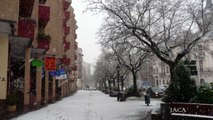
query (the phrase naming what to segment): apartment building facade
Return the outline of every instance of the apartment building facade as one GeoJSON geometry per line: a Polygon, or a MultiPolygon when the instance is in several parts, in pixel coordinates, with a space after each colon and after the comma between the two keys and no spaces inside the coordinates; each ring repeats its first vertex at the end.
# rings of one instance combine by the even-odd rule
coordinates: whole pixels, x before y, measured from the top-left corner
{"type": "Polygon", "coordinates": [[[74,75],[78,68],[77,63],[76,51],[78,47],[76,40],[77,37],[76,32],[77,27],[73,8],[71,6],[72,0],[18,0],[14,1],[2,0],[0,4],[1,9],[0,14],[0,62],[0,103],[0,118],[3,118],[7,109],[6,101],[9,95],[18,90],[19,100],[17,104],[17,111],[28,111],[32,109],[36,109],[42,106],[66,96],[77,90],[77,75],[74,75]]]}
{"type": "Polygon", "coordinates": [[[77,72],[77,77],[78,75],[77,80],[78,78],[77,83],[78,89],[82,89],[83,80],[82,82],[83,70],[82,72],[83,68],[83,52],[81,48],[78,48],[77,51],[77,60],[78,58],[77,63],[77,69],[78,67],[77,72]]]}
{"type": "MultiPolygon", "coordinates": [[[[194,47],[191,51],[185,58],[185,59],[196,62],[195,63],[194,65],[196,68],[196,74],[192,74],[192,78],[196,81],[197,85],[201,85],[205,83],[209,83],[213,82],[213,62],[212,64],[213,58],[213,41],[211,40],[210,40],[204,43],[200,43],[194,47]]],[[[156,59],[153,63],[153,77],[155,82],[154,86],[164,85],[168,85],[170,82],[170,73],[169,66],[164,63],[158,59],[156,59]]]]}

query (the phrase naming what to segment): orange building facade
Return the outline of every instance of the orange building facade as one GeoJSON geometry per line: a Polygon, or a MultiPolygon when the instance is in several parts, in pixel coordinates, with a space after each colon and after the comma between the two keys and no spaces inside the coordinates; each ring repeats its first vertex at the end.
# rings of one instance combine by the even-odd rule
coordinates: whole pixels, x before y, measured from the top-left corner
{"type": "Polygon", "coordinates": [[[77,58],[76,51],[78,47],[76,40],[77,37],[76,32],[77,27],[73,8],[71,6],[71,0],[16,0],[14,1],[2,0],[0,4],[1,9],[0,14],[0,66],[0,118],[4,118],[7,112],[7,102],[9,98],[14,92],[18,97],[16,104],[16,112],[26,112],[30,110],[36,109],[74,93],[77,89],[77,77],[76,73],[78,68],[76,64],[77,58]]]}

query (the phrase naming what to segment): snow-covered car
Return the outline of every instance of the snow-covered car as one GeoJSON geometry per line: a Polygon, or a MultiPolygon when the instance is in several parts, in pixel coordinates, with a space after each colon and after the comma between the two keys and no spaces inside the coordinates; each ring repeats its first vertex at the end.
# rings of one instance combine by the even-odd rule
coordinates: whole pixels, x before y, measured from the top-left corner
{"type": "Polygon", "coordinates": [[[167,88],[167,86],[165,85],[161,85],[157,86],[162,90],[165,91],[167,88]]]}

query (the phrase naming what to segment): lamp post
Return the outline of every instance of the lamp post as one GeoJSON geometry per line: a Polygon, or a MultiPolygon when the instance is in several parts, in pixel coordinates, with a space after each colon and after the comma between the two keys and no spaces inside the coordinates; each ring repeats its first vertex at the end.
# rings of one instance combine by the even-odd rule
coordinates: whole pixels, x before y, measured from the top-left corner
{"type": "Polygon", "coordinates": [[[121,91],[125,90],[124,89],[124,84],[123,79],[124,81],[122,74],[120,78],[121,80],[120,79],[121,83],[121,91]]]}
{"type": "Polygon", "coordinates": [[[120,95],[120,89],[119,80],[120,74],[119,76],[120,66],[118,65],[116,66],[117,70],[117,78],[118,86],[118,90],[117,101],[119,101],[120,97],[119,99],[120,95]]]}
{"type": "Polygon", "coordinates": [[[109,85],[109,92],[111,92],[111,75],[108,81],[109,85]]]}

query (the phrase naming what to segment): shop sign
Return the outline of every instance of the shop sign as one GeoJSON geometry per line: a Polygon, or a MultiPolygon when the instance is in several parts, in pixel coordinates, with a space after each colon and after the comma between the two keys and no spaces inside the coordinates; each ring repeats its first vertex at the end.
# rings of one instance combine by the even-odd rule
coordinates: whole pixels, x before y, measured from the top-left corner
{"type": "Polygon", "coordinates": [[[65,69],[59,69],[61,70],[57,70],[56,73],[56,79],[67,79],[67,76],[65,72],[65,69]]]}
{"type": "Polygon", "coordinates": [[[45,70],[50,71],[55,71],[56,69],[56,58],[54,57],[45,57],[45,70]]]}
{"type": "Polygon", "coordinates": [[[59,72],[60,75],[64,75],[65,74],[65,70],[64,69],[60,69],[59,72]]]}
{"type": "Polygon", "coordinates": [[[50,71],[49,75],[50,74],[52,76],[58,76],[65,75],[66,74],[64,69],[59,69],[61,70],[54,71],[50,71]]]}
{"type": "Polygon", "coordinates": [[[182,107],[175,108],[174,106],[174,108],[170,108],[170,113],[186,113],[186,109],[182,107]]]}
{"type": "Polygon", "coordinates": [[[67,79],[67,75],[66,74],[62,74],[64,75],[56,76],[56,79],[60,80],[63,79],[67,79]]]}
{"type": "Polygon", "coordinates": [[[52,76],[56,76],[56,74],[57,76],[56,71],[51,71],[48,73],[52,76]]]}
{"type": "Polygon", "coordinates": [[[31,63],[32,66],[37,67],[39,66],[43,66],[43,61],[41,60],[33,60],[31,63]]]}

